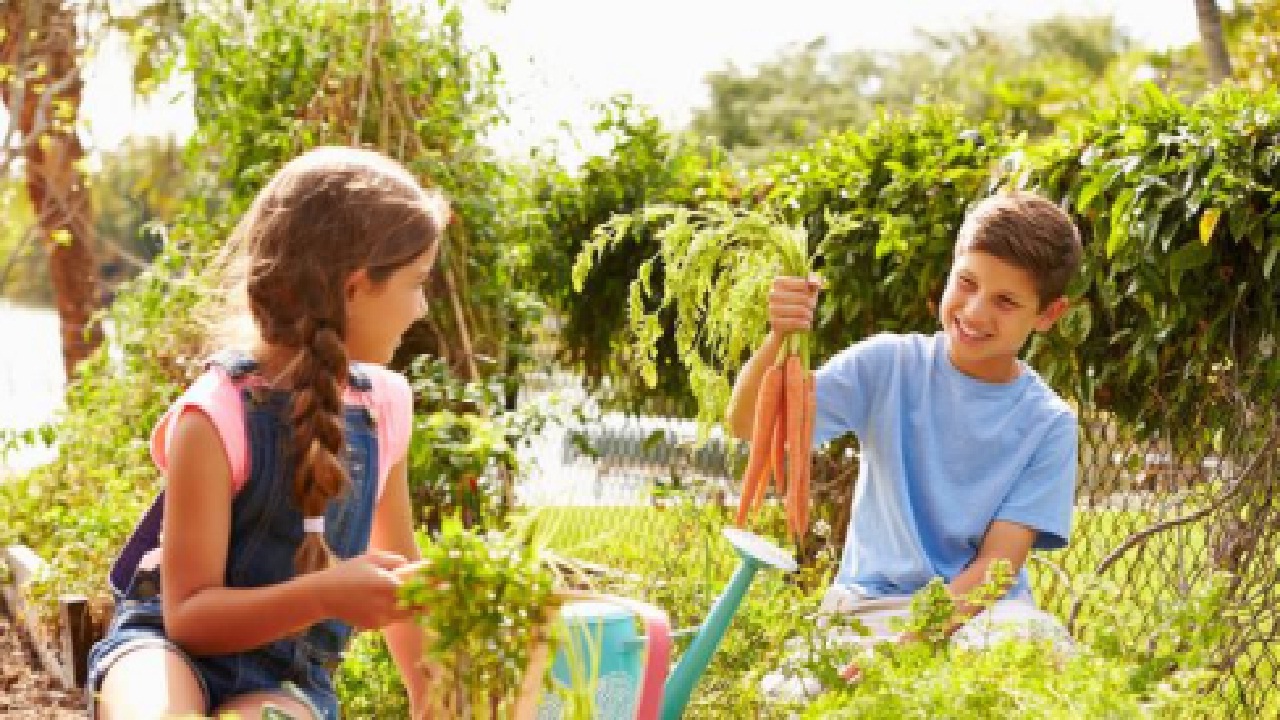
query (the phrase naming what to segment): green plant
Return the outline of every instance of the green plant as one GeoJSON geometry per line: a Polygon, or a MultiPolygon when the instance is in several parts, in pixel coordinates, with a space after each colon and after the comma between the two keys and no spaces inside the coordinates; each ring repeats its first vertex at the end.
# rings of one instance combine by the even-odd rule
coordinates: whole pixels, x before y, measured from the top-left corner
{"type": "Polygon", "coordinates": [[[408,457],[411,494],[417,519],[429,527],[438,527],[443,517],[457,512],[466,525],[485,525],[501,520],[511,501],[508,485],[517,464],[516,454],[504,428],[495,420],[476,414],[462,414],[445,410],[415,417],[413,437],[408,457]]]}
{"type": "Polygon", "coordinates": [[[344,660],[334,674],[334,686],[345,716],[364,718],[410,718],[410,711],[407,695],[382,633],[359,633],[353,640],[344,655],[344,660]]]}
{"type": "Polygon", "coordinates": [[[1161,431],[1199,442],[1214,442],[1214,429],[1232,424],[1240,398],[1273,396],[1280,384],[1280,365],[1274,362],[1275,338],[1280,334],[1273,271],[1280,256],[1273,190],[1280,176],[1280,96],[1274,89],[1252,92],[1229,86],[1188,104],[1148,84],[1140,101],[1099,108],[1076,134],[1039,147],[1022,173],[1026,182],[1069,204],[1086,239],[1086,267],[1072,293],[1079,299],[1062,332],[1033,343],[1030,349],[1047,378],[1083,403],[1108,410],[1148,432],[1161,431]],[[1159,416],[1149,411],[1154,396],[1162,403],[1159,416]],[[1179,418],[1173,423],[1159,423],[1160,418],[1179,418]]]}
{"type": "MultiPolygon", "coordinates": [[[[427,659],[439,667],[441,673],[430,694],[432,717],[509,718],[523,689],[531,688],[527,673],[546,673],[546,666],[534,660],[549,657],[552,625],[558,600],[555,591],[555,574],[542,562],[534,545],[519,534],[481,533],[466,529],[457,517],[445,519],[437,535],[422,540],[424,567],[401,587],[401,604],[422,610],[415,618],[424,631],[427,659]]],[[[540,693],[544,685],[539,676],[532,687],[540,693]]]]}
{"type": "Polygon", "coordinates": [[[521,469],[517,448],[557,419],[554,408],[528,405],[513,411],[505,409],[505,379],[499,374],[468,383],[457,378],[444,361],[423,356],[412,363],[408,375],[415,400],[415,415],[407,461],[415,523],[435,530],[444,518],[457,513],[466,526],[501,527],[514,501],[512,486],[521,469]]]}

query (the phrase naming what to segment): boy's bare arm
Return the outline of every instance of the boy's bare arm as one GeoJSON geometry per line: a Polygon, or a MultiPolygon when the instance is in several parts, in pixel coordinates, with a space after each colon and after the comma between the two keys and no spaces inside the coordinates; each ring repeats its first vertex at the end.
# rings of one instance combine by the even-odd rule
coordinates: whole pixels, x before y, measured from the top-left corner
{"type": "Polygon", "coordinates": [[[750,440],[754,419],[756,399],[765,370],[775,361],[784,339],[779,333],[772,331],[767,334],[764,342],[743,367],[735,382],[729,405],[727,423],[730,433],[735,437],[742,440],[750,440]]]}
{"type": "MultiPolygon", "coordinates": [[[[980,585],[987,581],[988,570],[996,560],[1003,559],[1009,561],[1014,577],[1021,570],[1035,542],[1037,531],[1027,526],[1010,521],[996,520],[990,524],[974,560],[948,584],[948,589],[956,605],[958,627],[982,609],[969,603],[964,599],[980,585]]],[[[1001,588],[1001,596],[1009,588],[1001,588]]]]}

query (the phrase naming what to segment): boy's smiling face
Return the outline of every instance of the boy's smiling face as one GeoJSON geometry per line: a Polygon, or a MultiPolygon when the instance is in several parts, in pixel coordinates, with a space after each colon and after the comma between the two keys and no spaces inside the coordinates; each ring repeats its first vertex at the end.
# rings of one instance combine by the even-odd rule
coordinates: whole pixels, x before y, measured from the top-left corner
{"type": "Polygon", "coordinates": [[[1009,382],[1019,375],[1018,356],[1031,331],[1047,331],[1067,308],[1066,297],[1058,298],[1041,308],[1035,280],[1028,271],[983,251],[958,249],[939,308],[939,318],[948,339],[948,353],[953,365],[963,373],[980,380],[997,383],[1009,382]]]}

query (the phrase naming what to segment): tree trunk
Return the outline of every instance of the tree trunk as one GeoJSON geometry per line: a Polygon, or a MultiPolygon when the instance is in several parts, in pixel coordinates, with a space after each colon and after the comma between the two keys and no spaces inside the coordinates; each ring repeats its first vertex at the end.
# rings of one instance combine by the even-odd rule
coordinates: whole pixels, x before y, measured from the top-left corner
{"type": "Polygon", "coordinates": [[[90,322],[100,303],[94,245],[94,229],[89,197],[79,166],[85,152],[77,133],[82,89],[75,10],[61,0],[27,0],[7,3],[0,14],[5,35],[0,42],[0,64],[8,66],[11,80],[0,89],[0,94],[21,139],[26,184],[36,222],[36,232],[47,250],[51,283],[60,320],[64,368],[70,379],[77,364],[91,353],[102,340],[101,328],[90,322]]]}
{"type": "Polygon", "coordinates": [[[1231,77],[1232,71],[1223,32],[1220,10],[1214,0],[1195,0],[1199,31],[1201,42],[1208,64],[1211,82],[1215,85],[1231,77]]]}

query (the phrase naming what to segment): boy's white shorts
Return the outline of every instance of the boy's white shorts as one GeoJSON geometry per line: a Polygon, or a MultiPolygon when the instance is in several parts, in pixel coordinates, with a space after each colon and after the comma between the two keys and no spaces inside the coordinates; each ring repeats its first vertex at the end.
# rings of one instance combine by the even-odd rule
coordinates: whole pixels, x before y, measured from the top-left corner
{"type": "MultiPolygon", "coordinates": [[[[1002,599],[970,620],[952,636],[952,642],[961,647],[980,648],[992,645],[1005,638],[1050,639],[1066,650],[1071,644],[1071,638],[1057,617],[1040,609],[1030,599],[1002,599]]],[[[894,618],[905,619],[908,615],[911,596],[867,596],[856,589],[834,584],[826,593],[818,611],[824,615],[853,615],[866,625],[871,635],[857,639],[862,644],[871,644],[893,639],[898,633],[892,628],[894,618]]]]}
{"type": "MultiPolygon", "coordinates": [[[[1073,642],[1057,617],[1040,609],[1027,599],[1002,599],[970,620],[952,636],[952,642],[960,647],[975,649],[992,646],[1005,638],[1051,639],[1060,652],[1069,653],[1073,642]]],[[[893,620],[908,617],[911,596],[870,596],[847,586],[833,585],[826,593],[819,607],[820,616],[854,616],[871,632],[867,637],[836,629],[830,639],[834,642],[865,650],[878,643],[892,640],[898,633],[893,620]]],[[[762,678],[762,690],[767,698],[783,700],[800,700],[817,696],[823,688],[814,680],[782,667],[762,678]]],[[[798,659],[803,660],[805,649],[797,647],[798,659]]],[[[850,662],[856,653],[850,652],[850,662]]]]}

